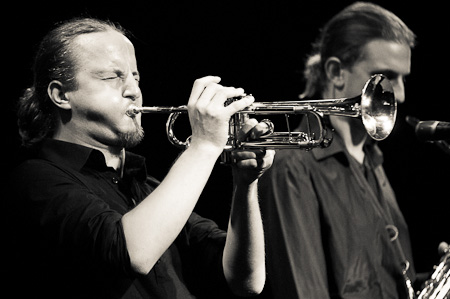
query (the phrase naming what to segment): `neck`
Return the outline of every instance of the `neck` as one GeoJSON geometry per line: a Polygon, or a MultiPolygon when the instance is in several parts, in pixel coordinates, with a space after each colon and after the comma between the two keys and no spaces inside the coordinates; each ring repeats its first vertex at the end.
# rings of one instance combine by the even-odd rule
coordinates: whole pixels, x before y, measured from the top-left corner
{"type": "MultiPolygon", "coordinates": [[[[333,127],[343,140],[345,146],[350,155],[356,159],[359,163],[363,164],[365,153],[364,155],[363,147],[367,137],[367,134],[362,123],[360,119],[350,118],[352,117],[334,116],[330,116],[330,121],[333,127]]],[[[331,82],[330,82],[322,94],[324,98],[340,98],[346,96],[345,90],[337,90],[331,82]]]]}
{"type": "Polygon", "coordinates": [[[364,160],[365,155],[363,149],[365,141],[366,141],[367,135],[359,119],[356,119],[345,117],[330,116],[330,120],[333,126],[333,127],[343,140],[345,146],[350,155],[355,158],[358,162],[362,164],[364,160]]]}
{"type": "Polygon", "coordinates": [[[106,165],[113,168],[120,173],[122,173],[123,169],[123,165],[125,156],[125,149],[121,149],[120,151],[112,151],[99,148],[98,148],[104,155],[105,157],[106,165]]]}

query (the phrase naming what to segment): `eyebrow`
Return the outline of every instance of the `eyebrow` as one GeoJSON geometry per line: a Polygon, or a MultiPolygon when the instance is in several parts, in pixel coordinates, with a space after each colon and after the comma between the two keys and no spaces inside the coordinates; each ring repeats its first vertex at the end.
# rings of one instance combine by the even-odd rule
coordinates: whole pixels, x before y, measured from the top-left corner
{"type": "Polygon", "coordinates": [[[407,77],[410,73],[403,74],[395,71],[391,69],[378,69],[380,70],[375,70],[370,73],[373,75],[378,74],[382,74],[389,78],[393,78],[399,76],[407,77]]]}
{"type": "MultiPolygon", "coordinates": [[[[120,68],[114,67],[112,68],[106,69],[100,69],[92,71],[93,74],[100,75],[100,76],[108,73],[112,73],[120,75],[123,75],[124,73],[120,68]]],[[[135,76],[139,76],[140,78],[140,74],[139,71],[135,70],[137,71],[132,71],[132,75],[135,76]]]]}

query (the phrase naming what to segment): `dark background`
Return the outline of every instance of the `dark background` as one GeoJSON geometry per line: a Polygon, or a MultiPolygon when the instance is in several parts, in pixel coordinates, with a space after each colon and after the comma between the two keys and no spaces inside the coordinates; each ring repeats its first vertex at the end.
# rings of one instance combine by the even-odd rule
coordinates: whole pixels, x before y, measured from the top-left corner
{"type": "MultiPolygon", "coordinates": [[[[92,2],[41,2],[30,5],[14,3],[3,10],[3,58],[2,71],[6,81],[2,88],[4,93],[3,146],[6,150],[2,160],[4,174],[21,159],[14,109],[15,103],[25,88],[32,84],[31,68],[33,55],[40,40],[57,22],[79,16],[90,16],[115,21],[133,33],[132,41],[135,45],[145,105],[181,105],[186,103],[194,80],[205,75],[220,75],[223,85],[242,87],[259,101],[296,100],[304,85],[302,75],[304,58],[323,24],[352,1],[193,1],[154,3],[150,1],[92,2]]],[[[405,123],[405,116],[410,115],[423,120],[450,121],[450,101],[447,95],[449,66],[447,44],[449,28],[447,6],[429,1],[400,2],[390,1],[374,1],[399,16],[418,36],[418,46],[413,50],[412,71],[406,82],[406,103],[399,107],[396,127],[388,139],[380,143],[385,155],[384,166],[410,229],[417,271],[430,271],[433,264],[438,263],[437,246],[442,239],[450,243],[449,214],[450,156],[432,144],[420,142],[415,137],[413,128],[405,123]]],[[[146,139],[134,151],[147,157],[149,173],[161,180],[180,151],[170,145],[165,136],[165,123],[167,115],[151,115],[143,116],[146,139]]],[[[217,164],[196,208],[202,215],[213,218],[225,229],[229,212],[232,181],[230,168],[217,164]]],[[[177,130],[180,139],[189,133],[180,120],[177,130]]],[[[7,194],[8,186],[4,186],[3,194],[7,194]]]]}

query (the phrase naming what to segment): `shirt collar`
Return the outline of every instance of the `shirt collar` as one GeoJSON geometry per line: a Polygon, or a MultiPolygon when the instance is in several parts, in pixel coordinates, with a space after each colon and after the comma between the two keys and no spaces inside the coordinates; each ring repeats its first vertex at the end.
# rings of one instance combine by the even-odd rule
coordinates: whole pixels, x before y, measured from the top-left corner
{"type": "MultiPolygon", "coordinates": [[[[53,139],[46,139],[43,143],[39,155],[40,158],[48,160],[57,164],[66,166],[79,172],[84,167],[91,167],[99,170],[108,168],[103,153],[95,149],[72,143],[53,139]]],[[[130,152],[126,152],[125,156],[124,171],[124,176],[129,175],[139,177],[137,178],[144,180],[147,176],[144,157],[134,154],[130,152]]]]}
{"type": "Polygon", "coordinates": [[[87,147],[76,144],[53,139],[45,139],[41,147],[39,154],[39,158],[45,159],[60,165],[63,165],[78,171],[85,165],[93,150],[92,148],[87,147]]]}
{"type": "MultiPolygon", "coordinates": [[[[348,160],[349,154],[345,148],[344,143],[342,139],[338,133],[334,131],[333,133],[333,139],[329,147],[325,148],[317,148],[312,150],[312,153],[315,159],[319,161],[338,154],[341,153],[345,155],[348,160]]],[[[383,161],[383,155],[381,151],[378,146],[376,141],[369,137],[367,137],[364,147],[364,150],[367,155],[369,155],[374,166],[382,165],[383,161]]]]}
{"type": "Polygon", "coordinates": [[[324,148],[318,148],[312,149],[312,153],[315,159],[320,161],[332,156],[336,155],[340,153],[345,153],[345,148],[341,139],[336,133],[337,132],[333,132],[333,139],[331,143],[328,147],[324,148]]]}

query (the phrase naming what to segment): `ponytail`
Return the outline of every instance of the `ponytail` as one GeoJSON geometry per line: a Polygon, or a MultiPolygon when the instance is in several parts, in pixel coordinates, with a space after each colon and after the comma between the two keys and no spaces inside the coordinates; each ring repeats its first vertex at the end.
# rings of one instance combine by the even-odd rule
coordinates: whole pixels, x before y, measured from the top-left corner
{"type": "Polygon", "coordinates": [[[31,87],[26,89],[22,97],[19,99],[17,117],[18,115],[18,120],[19,134],[22,140],[22,145],[26,147],[30,147],[33,145],[38,143],[49,135],[53,133],[55,125],[54,115],[49,111],[52,107],[49,107],[50,101],[41,101],[47,97],[42,97],[38,96],[34,87],[31,87]]]}
{"type": "Polygon", "coordinates": [[[322,78],[322,69],[321,71],[322,66],[321,57],[319,53],[315,53],[308,57],[305,64],[304,77],[306,82],[305,89],[302,94],[299,95],[300,99],[311,98],[318,96],[323,87],[322,78]]]}

